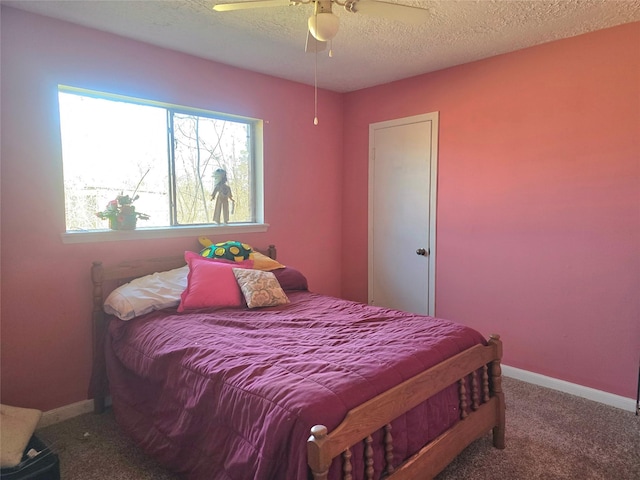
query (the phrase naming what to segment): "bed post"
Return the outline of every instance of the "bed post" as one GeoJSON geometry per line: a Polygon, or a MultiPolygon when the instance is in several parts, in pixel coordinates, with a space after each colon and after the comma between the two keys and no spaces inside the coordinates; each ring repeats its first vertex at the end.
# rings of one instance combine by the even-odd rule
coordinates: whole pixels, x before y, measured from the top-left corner
{"type": "Polygon", "coordinates": [[[313,475],[313,480],[327,480],[329,468],[333,458],[326,458],[327,456],[324,446],[327,440],[328,429],[323,425],[316,425],[311,428],[311,435],[307,441],[307,452],[308,464],[313,475]]]}
{"type": "Polygon", "coordinates": [[[91,268],[91,275],[93,287],[92,295],[93,299],[92,322],[93,359],[92,374],[89,394],[94,398],[94,413],[103,413],[105,409],[105,400],[106,370],[104,354],[104,325],[103,300],[103,292],[102,288],[103,280],[103,269],[102,262],[94,261],[91,268]]]}
{"type": "Polygon", "coordinates": [[[504,394],[502,389],[501,366],[501,362],[503,346],[499,335],[493,333],[488,341],[489,345],[493,346],[495,350],[495,358],[491,363],[491,384],[492,396],[497,399],[496,410],[496,419],[497,423],[493,430],[493,441],[494,447],[501,449],[505,449],[505,403],[504,394]]]}

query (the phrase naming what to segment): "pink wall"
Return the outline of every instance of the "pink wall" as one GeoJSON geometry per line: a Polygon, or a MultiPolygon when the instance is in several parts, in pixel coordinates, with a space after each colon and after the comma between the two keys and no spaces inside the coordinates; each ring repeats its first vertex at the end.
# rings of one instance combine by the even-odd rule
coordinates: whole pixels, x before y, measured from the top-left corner
{"type": "Polygon", "coordinates": [[[264,129],[266,223],[271,224],[267,233],[247,235],[240,238],[255,246],[278,245],[280,260],[305,272],[314,291],[340,294],[340,258],[325,256],[322,262],[308,252],[333,251],[340,245],[341,194],[340,187],[342,140],[342,95],[320,90],[320,126],[313,127],[313,87],[229,67],[88,29],[3,7],[1,28],[2,94],[1,237],[2,301],[1,402],[46,410],[85,399],[89,380],[91,351],[89,268],[93,260],[115,261],[167,254],[198,248],[195,237],[162,240],[72,244],[62,244],[60,234],[65,229],[56,87],[60,83],[259,118],[268,121],[264,129]]]}
{"type": "MultiPolygon", "coordinates": [[[[343,236],[351,244],[366,245],[368,133],[370,123],[435,111],[440,111],[437,234],[436,315],[473,326],[485,334],[500,333],[505,343],[505,364],[635,399],[640,344],[640,22],[539,46],[438,72],[346,94],[344,124],[350,127],[344,142],[344,177],[343,236]]],[[[367,300],[367,253],[351,249],[343,258],[343,295],[352,299],[367,300]]]]}

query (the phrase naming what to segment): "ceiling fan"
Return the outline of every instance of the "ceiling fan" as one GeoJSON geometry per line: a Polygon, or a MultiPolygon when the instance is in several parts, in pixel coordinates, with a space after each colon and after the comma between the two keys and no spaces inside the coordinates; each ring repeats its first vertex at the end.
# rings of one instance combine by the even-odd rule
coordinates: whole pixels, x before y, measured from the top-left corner
{"type": "Polygon", "coordinates": [[[339,26],[339,19],[332,11],[333,4],[343,7],[349,13],[360,13],[400,21],[404,23],[416,25],[423,23],[428,17],[429,11],[423,8],[395,3],[391,3],[378,0],[253,0],[249,1],[230,3],[218,3],[212,8],[217,12],[270,7],[295,6],[313,4],[315,10],[308,20],[308,32],[313,38],[307,37],[307,52],[311,43],[315,44],[316,50],[325,48],[327,42],[331,40],[337,34],[339,26]]]}
{"type": "MultiPolygon", "coordinates": [[[[407,5],[376,0],[252,0],[232,3],[217,3],[212,9],[221,12],[228,11],[270,7],[293,6],[312,4],[314,8],[313,14],[309,17],[308,22],[307,40],[305,50],[316,53],[316,62],[314,74],[314,84],[315,88],[314,101],[315,114],[313,124],[318,125],[317,53],[326,48],[326,44],[332,40],[338,32],[339,24],[339,18],[331,11],[334,4],[342,7],[349,13],[360,13],[400,21],[407,24],[418,25],[427,20],[429,13],[427,9],[407,5]]],[[[328,56],[332,56],[331,49],[328,56]]]]}

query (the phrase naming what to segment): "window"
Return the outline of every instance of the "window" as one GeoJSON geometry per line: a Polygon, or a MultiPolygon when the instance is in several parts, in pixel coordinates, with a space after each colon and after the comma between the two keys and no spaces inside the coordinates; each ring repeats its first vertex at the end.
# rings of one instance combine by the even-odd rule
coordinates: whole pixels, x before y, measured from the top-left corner
{"type": "Polygon", "coordinates": [[[185,226],[221,224],[238,225],[262,222],[260,174],[261,168],[260,121],[211,112],[60,86],[58,92],[60,113],[64,182],[66,231],[71,232],[109,229],[109,218],[97,214],[107,211],[107,205],[119,196],[129,196],[138,216],[137,227],[171,228],[185,226]],[[224,170],[230,192],[227,216],[223,207],[217,215],[216,203],[225,204],[223,196],[212,199],[216,180],[221,178],[219,170],[224,170]]]}

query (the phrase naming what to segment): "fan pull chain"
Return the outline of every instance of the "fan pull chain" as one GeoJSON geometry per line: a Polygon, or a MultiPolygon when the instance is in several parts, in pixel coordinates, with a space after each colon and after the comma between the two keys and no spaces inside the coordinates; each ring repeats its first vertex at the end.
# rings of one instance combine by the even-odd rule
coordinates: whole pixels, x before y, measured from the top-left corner
{"type": "Polygon", "coordinates": [[[318,48],[318,44],[319,43],[315,42],[315,51],[314,74],[314,122],[313,120],[314,125],[318,125],[318,118],[317,114],[318,110],[318,104],[317,97],[318,99],[317,76],[317,70],[318,48]]]}

